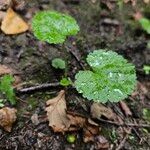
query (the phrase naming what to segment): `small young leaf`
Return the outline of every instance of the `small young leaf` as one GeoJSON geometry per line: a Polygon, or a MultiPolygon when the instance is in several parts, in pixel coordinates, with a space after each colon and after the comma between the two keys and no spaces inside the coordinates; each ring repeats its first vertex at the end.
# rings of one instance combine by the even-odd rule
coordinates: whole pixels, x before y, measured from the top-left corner
{"type": "Polygon", "coordinates": [[[146,75],[149,75],[150,73],[150,66],[146,65],[144,65],[143,70],[144,70],[146,75]]]}
{"type": "Polygon", "coordinates": [[[146,108],[144,108],[143,111],[143,118],[148,121],[150,122],[150,109],[146,108]]]}
{"type": "Polygon", "coordinates": [[[66,67],[65,61],[59,58],[56,58],[52,60],[52,66],[57,69],[65,69],[66,67]]]}
{"type": "Polygon", "coordinates": [[[131,94],[134,89],[136,82],[136,76],[134,67],[132,64],[128,63],[126,59],[116,53],[111,51],[99,50],[95,50],[94,52],[89,54],[87,58],[87,63],[91,66],[92,70],[93,71],[80,71],[76,74],[75,79],[76,77],[75,85],[78,92],[83,94],[83,96],[90,100],[98,101],[99,102],[106,103],[107,101],[116,102],[122,100],[127,97],[128,94],[131,94]]]}
{"type": "Polygon", "coordinates": [[[76,139],[75,135],[71,134],[67,135],[67,141],[70,143],[74,143],[76,139]]]}
{"type": "Polygon", "coordinates": [[[12,84],[14,80],[13,76],[11,75],[6,75],[2,77],[0,83],[0,91],[5,94],[5,95],[8,100],[12,105],[16,104],[15,94],[12,84]]]}
{"type": "Polygon", "coordinates": [[[66,78],[62,78],[60,81],[60,85],[65,86],[69,86],[71,83],[70,79],[66,78]]]}
{"type": "Polygon", "coordinates": [[[4,106],[4,102],[3,101],[5,100],[1,99],[0,100],[0,107],[3,107],[4,106]]]}
{"type": "Polygon", "coordinates": [[[42,12],[38,12],[34,17],[32,23],[32,27],[34,34],[39,40],[46,41],[46,42],[55,44],[62,43],[64,42],[67,36],[76,35],[79,30],[79,26],[77,25],[76,20],[72,17],[68,15],[64,14],[54,11],[40,11],[42,12]]]}
{"type": "Polygon", "coordinates": [[[139,21],[144,31],[145,30],[149,35],[150,33],[150,20],[146,18],[141,18],[139,21]]]}

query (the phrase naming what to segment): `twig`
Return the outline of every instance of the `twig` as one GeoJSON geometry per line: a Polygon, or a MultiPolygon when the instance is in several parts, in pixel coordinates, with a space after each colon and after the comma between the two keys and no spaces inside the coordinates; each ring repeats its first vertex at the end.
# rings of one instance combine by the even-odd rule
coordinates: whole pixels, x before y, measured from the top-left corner
{"type": "Polygon", "coordinates": [[[18,88],[17,93],[21,94],[24,93],[28,93],[42,90],[54,87],[56,87],[60,86],[60,83],[58,82],[54,83],[46,83],[35,86],[27,87],[28,88],[19,89],[18,88]]]}
{"type": "Polygon", "coordinates": [[[124,146],[125,143],[128,138],[130,133],[131,133],[131,128],[129,128],[129,130],[126,134],[123,139],[120,143],[118,147],[117,146],[116,150],[121,150],[124,146]]]}
{"type": "Polygon", "coordinates": [[[107,123],[118,126],[123,126],[136,127],[141,128],[139,127],[146,128],[150,128],[150,124],[141,124],[127,123],[119,124],[118,122],[110,121],[111,120],[106,120],[99,118],[98,120],[102,122],[107,123]]]}

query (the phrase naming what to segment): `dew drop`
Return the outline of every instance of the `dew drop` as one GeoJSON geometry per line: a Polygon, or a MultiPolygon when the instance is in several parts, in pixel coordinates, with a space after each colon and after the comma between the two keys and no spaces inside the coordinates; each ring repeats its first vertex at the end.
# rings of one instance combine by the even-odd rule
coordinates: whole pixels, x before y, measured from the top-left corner
{"type": "Polygon", "coordinates": [[[122,95],[123,95],[122,91],[118,89],[114,89],[114,91],[120,93],[122,95]]]}
{"type": "Polygon", "coordinates": [[[109,77],[112,77],[113,75],[113,73],[111,71],[109,74],[109,77]]]}

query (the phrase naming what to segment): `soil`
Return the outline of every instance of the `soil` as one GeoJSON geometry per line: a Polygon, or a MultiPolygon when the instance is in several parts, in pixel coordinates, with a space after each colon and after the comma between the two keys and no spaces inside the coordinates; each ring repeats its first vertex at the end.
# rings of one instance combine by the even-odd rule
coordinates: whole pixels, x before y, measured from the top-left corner
{"type": "MultiPolygon", "coordinates": [[[[143,108],[150,108],[150,94],[142,91],[143,88],[149,90],[150,88],[150,78],[143,70],[143,66],[150,64],[150,48],[146,47],[150,36],[143,31],[133,18],[133,14],[139,9],[145,16],[150,17],[150,5],[145,4],[142,0],[138,1],[136,6],[132,6],[131,2],[123,5],[121,9],[115,1],[93,0],[32,0],[26,1],[26,5],[22,9],[17,11],[24,19],[30,23],[33,15],[40,10],[55,10],[69,14],[75,17],[80,27],[80,31],[78,35],[74,37],[69,37],[65,43],[65,47],[70,50],[68,52],[59,45],[53,45],[37,40],[33,35],[32,31],[29,31],[22,34],[10,36],[0,33],[0,63],[9,66],[17,71],[23,82],[28,83],[27,87],[34,86],[38,84],[47,83],[59,82],[65,72],[54,69],[51,65],[51,60],[58,57],[68,60],[68,76],[74,81],[75,73],[82,69],[82,65],[86,65],[85,57],[88,53],[96,49],[106,48],[115,51],[131,62],[136,66],[137,80],[141,83],[135,96],[134,94],[125,100],[134,115],[130,118],[126,117],[127,120],[136,119],[143,123],[143,108]]],[[[17,95],[21,100],[17,102],[18,118],[11,133],[7,133],[2,129],[0,129],[0,150],[33,150],[31,149],[40,150],[92,150],[96,149],[97,141],[97,136],[94,142],[84,143],[82,137],[83,136],[80,131],[73,133],[76,137],[76,141],[72,144],[67,143],[66,136],[71,133],[62,134],[58,133],[54,133],[52,129],[48,126],[48,122],[44,121],[37,125],[34,125],[31,120],[31,116],[34,114],[41,116],[45,116],[45,101],[54,96],[62,87],[56,87],[43,91],[38,91],[31,93],[17,95]]],[[[125,142],[122,149],[131,150],[150,150],[150,136],[149,129],[141,128],[134,128],[128,138],[125,142]]],[[[85,115],[90,115],[89,107],[91,103],[87,101],[72,88],[66,88],[67,94],[67,103],[69,110],[74,110],[85,115]]],[[[101,135],[103,135],[109,142],[112,149],[116,149],[122,138],[118,135],[120,127],[107,123],[97,121],[100,125],[102,129],[101,135]]],[[[114,105],[110,106],[115,109],[114,105]]]]}

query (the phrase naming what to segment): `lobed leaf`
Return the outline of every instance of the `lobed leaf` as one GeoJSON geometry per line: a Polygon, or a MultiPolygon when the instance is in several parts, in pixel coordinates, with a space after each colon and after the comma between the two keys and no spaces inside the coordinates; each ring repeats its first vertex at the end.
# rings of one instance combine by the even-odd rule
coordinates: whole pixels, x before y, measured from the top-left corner
{"type": "Polygon", "coordinates": [[[65,41],[66,37],[72,35],[76,35],[79,30],[79,26],[77,24],[76,20],[72,17],[68,15],[64,14],[54,11],[40,11],[42,12],[38,12],[34,17],[32,21],[32,27],[34,34],[39,40],[46,41],[46,42],[55,44],[62,43],[65,41]]]}
{"type": "Polygon", "coordinates": [[[115,52],[103,50],[95,50],[95,51],[89,54],[87,58],[87,63],[91,66],[92,70],[93,71],[80,71],[76,74],[75,79],[76,77],[75,85],[78,92],[83,94],[83,96],[90,100],[98,101],[99,102],[106,103],[107,101],[116,102],[117,102],[124,99],[125,98],[130,94],[131,94],[134,89],[136,82],[136,76],[134,67],[132,64],[128,63],[126,59],[119,55],[115,52]]]}

